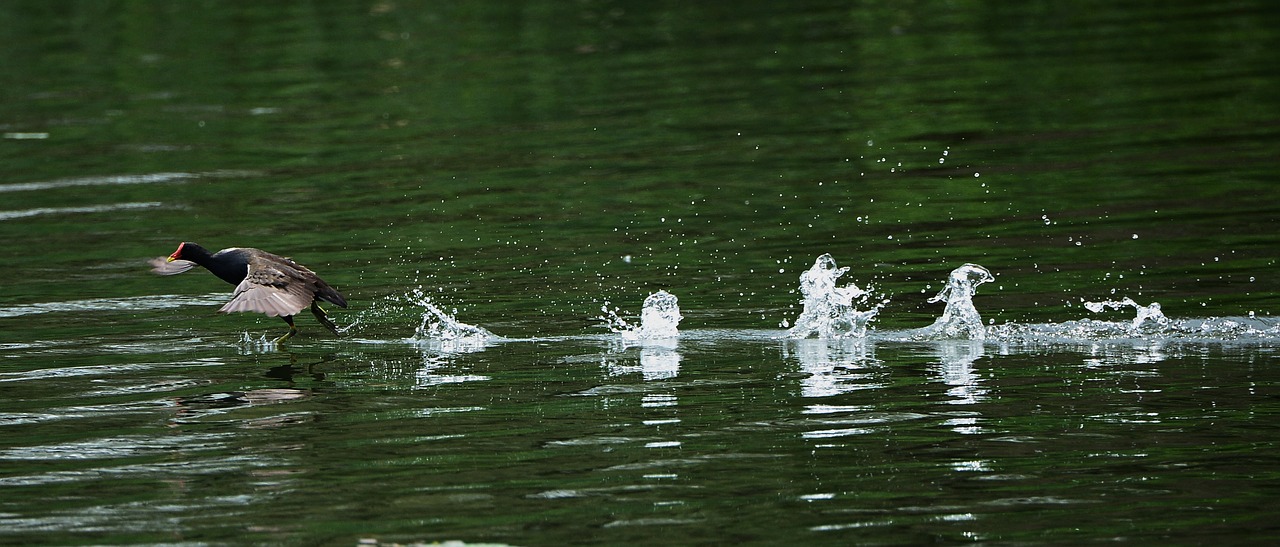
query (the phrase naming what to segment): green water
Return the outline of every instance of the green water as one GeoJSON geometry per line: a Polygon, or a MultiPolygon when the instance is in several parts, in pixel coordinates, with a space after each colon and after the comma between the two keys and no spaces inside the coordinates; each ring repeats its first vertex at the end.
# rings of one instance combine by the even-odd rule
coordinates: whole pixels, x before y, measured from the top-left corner
{"type": "Polygon", "coordinates": [[[662,544],[1156,543],[1271,543],[1280,538],[1271,508],[1280,498],[1277,347],[1280,119],[1279,12],[1269,1],[1124,3],[824,2],[758,3],[504,2],[386,3],[0,2],[0,494],[0,544],[332,544],[428,542],[662,544]],[[156,278],[145,263],[187,239],[214,249],[249,245],[294,257],[343,291],[352,307],[332,314],[348,330],[338,339],[304,316],[296,339],[276,347],[263,342],[285,331],[278,318],[213,314],[233,289],[204,271],[156,278]],[[798,277],[822,253],[831,253],[853,281],[887,300],[867,340],[781,340],[801,311],[798,277]],[[997,275],[972,300],[998,335],[985,340],[912,341],[903,332],[930,324],[943,310],[929,302],[953,267],[977,262],[997,275]],[[680,297],[680,338],[625,344],[597,319],[606,301],[633,321],[645,296],[662,288],[680,297]],[[503,337],[483,343],[430,340],[416,334],[429,315],[415,288],[452,316],[503,337]],[[1125,330],[1133,310],[1090,313],[1082,303],[1127,298],[1160,305],[1177,329],[1125,330]]]}

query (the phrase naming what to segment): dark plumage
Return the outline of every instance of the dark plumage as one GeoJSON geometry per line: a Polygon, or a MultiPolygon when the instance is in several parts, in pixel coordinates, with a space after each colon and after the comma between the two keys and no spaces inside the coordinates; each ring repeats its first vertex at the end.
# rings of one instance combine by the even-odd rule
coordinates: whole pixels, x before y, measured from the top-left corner
{"type": "Polygon", "coordinates": [[[257,312],[282,318],[290,327],[290,331],[275,341],[283,341],[298,332],[292,317],[308,306],[319,322],[338,335],[337,327],[317,304],[320,299],[344,308],[348,305],[341,294],[309,269],[288,258],[252,248],[229,248],[213,253],[194,243],[184,242],[167,258],[152,259],[153,272],[160,275],[175,275],[186,271],[197,265],[202,266],[223,280],[236,286],[231,299],[218,312],[257,312]]]}

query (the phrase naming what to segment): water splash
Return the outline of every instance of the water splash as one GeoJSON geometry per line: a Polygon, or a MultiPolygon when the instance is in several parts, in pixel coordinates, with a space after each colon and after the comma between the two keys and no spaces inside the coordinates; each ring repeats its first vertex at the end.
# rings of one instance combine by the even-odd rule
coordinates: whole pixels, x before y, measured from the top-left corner
{"type": "Polygon", "coordinates": [[[1131,325],[1132,330],[1159,330],[1171,324],[1170,320],[1164,315],[1158,302],[1153,302],[1147,306],[1143,306],[1127,297],[1120,301],[1085,302],[1084,307],[1094,313],[1100,313],[1107,309],[1119,310],[1130,306],[1136,310],[1136,315],[1133,319],[1131,325]]]}
{"type": "Polygon", "coordinates": [[[602,315],[595,318],[604,322],[603,327],[614,333],[619,334],[632,331],[636,328],[628,323],[626,320],[621,317],[621,310],[618,308],[610,309],[610,301],[605,301],[601,308],[602,315]]]}
{"type": "Polygon", "coordinates": [[[278,349],[278,345],[274,338],[270,338],[263,334],[259,334],[255,336],[243,331],[237,344],[238,352],[242,355],[246,355],[274,351],[278,349]]]}
{"type": "Polygon", "coordinates": [[[1084,302],[1082,306],[1094,313],[1131,308],[1135,310],[1134,318],[1128,320],[1114,321],[1087,318],[1047,324],[1004,324],[991,327],[988,331],[989,339],[1004,343],[1058,343],[1135,342],[1162,344],[1168,342],[1268,342],[1280,339],[1280,320],[1272,317],[1258,317],[1251,313],[1246,317],[1172,318],[1166,316],[1157,301],[1144,306],[1125,296],[1122,300],[1108,300],[1097,302],[1084,302]]]}
{"type": "Polygon", "coordinates": [[[963,339],[974,340],[983,340],[987,334],[980,315],[972,301],[977,285],[995,280],[989,270],[977,264],[967,263],[950,272],[944,288],[935,296],[929,299],[928,303],[945,302],[945,307],[940,317],[930,326],[915,330],[911,334],[911,338],[919,340],[963,339]]]}
{"type": "Polygon", "coordinates": [[[1109,342],[1127,343],[1137,341],[1162,343],[1167,342],[1219,343],[1232,342],[1250,343],[1257,342],[1272,343],[1280,338],[1280,321],[1275,318],[1249,317],[1212,317],[1208,318],[1167,318],[1165,323],[1144,322],[1140,328],[1134,328],[1132,321],[1107,321],[1088,318],[1048,324],[1022,324],[1012,323],[993,326],[988,331],[988,340],[1004,343],[1025,344],[1063,344],[1109,342]]]}
{"type": "Polygon", "coordinates": [[[437,346],[440,351],[446,353],[474,351],[483,349],[492,343],[505,340],[486,329],[461,322],[456,318],[457,310],[444,311],[420,286],[406,293],[388,295],[372,302],[368,308],[361,310],[349,319],[350,323],[339,330],[346,336],[372,336],[371,341],[403,341],[422,346],[437,346]]]}
{"type": "Polygon", "coordinates": [[[493,333],[481,327],[467,324],[457,320],[453,315],[443,311],[419,288],[412,291],[406,298],[409,302],[418,306],[423,310],[421,321],[410,341],[417,342],[448,342],[471,341],[483,343],[498,338],[493,333]]]}
{"type": "Polygon", "coordinates": [[[663,289],[651,294],[644,300],[641,315],[639,327],[628,324],[619,314],[619,309],[610,310],[608,301],[601,308],[603,315],[599,317],[610,331],[620,334],[625,340],[656,339],[673,338],[679,336],[678,325],[683,318],[680,312],[677,297],[663,289]]]}
{"type": "Polygon", "coordinates": [[[678,336],[678,324],[683,318],[680,312],[677,297],[665,291],[661,290],[648,296],[643,303],[639,333],[641,338],[672,338],[678,336]]]}
{"type": "Polygon", "coordinates": [[[838,267],[833,257],[828,253],[818,257],[812,267],[800,276],[800,288],[803,298],[803,309],[794,326],[787,331],[786,338],[807,338],[811,336],[826,338],[864,337],[867,325],[876,315],[884,304],[880,303],[866,311],[860,311],[855,307],[854,299],[858,299],[858,303],[865,303],[872,298],[871,288],[864,290],[852,284],[842,287],[836,287],[836,281],[848,271],[849,267],[838,267]]]}

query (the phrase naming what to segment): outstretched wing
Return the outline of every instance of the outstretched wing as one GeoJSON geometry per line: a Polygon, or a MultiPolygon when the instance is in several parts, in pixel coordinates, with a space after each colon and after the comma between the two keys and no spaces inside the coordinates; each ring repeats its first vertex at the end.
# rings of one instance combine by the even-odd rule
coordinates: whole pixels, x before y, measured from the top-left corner
{"type": "Polygon", "coordinates": [[[246,277],[235,289],[231,301],[217,311],[222,312],[255,312],[273,316],[293,316],[310,305],[314,297],[313,289],[293,275],[273,266],[256,261],[250,261],[246,277]]]}
{"type": "Polygon", "coordinates": [[[196,263],[191,261],[181,260],[168,261],[164,256],[148,260],[152,266],[152,273],[160,275],[176,275],[187,271],[194,267],[196,263]]]}

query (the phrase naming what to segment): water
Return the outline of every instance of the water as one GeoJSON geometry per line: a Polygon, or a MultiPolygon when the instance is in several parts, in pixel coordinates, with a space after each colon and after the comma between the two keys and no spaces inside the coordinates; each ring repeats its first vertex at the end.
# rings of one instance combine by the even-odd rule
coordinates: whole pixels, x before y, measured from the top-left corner
{"type": "Polygon", "coordinates": [[[13,2],[0,3],[0,257],[0,544],[328,544],[448,542],[518,545],[660,543],[692,544],[1025,543],[1273,543],[1277,477],[1277,316],[1275,159],[1280,153],[1273,47],[1280,16],[1269,2],[1058,5],[1052,3],[863,5],[818,0],[775,5],[512,2],[243,5],[181,3],[13,2]],[[146,262],[185,241],[264,248],[307,264],[349,297],[349,310],[330,310],[342,337],[301,316],[298,336],[278,345],[279,319],[215,313],[231,290],[205,271],[157,279],[146,262]]]}

